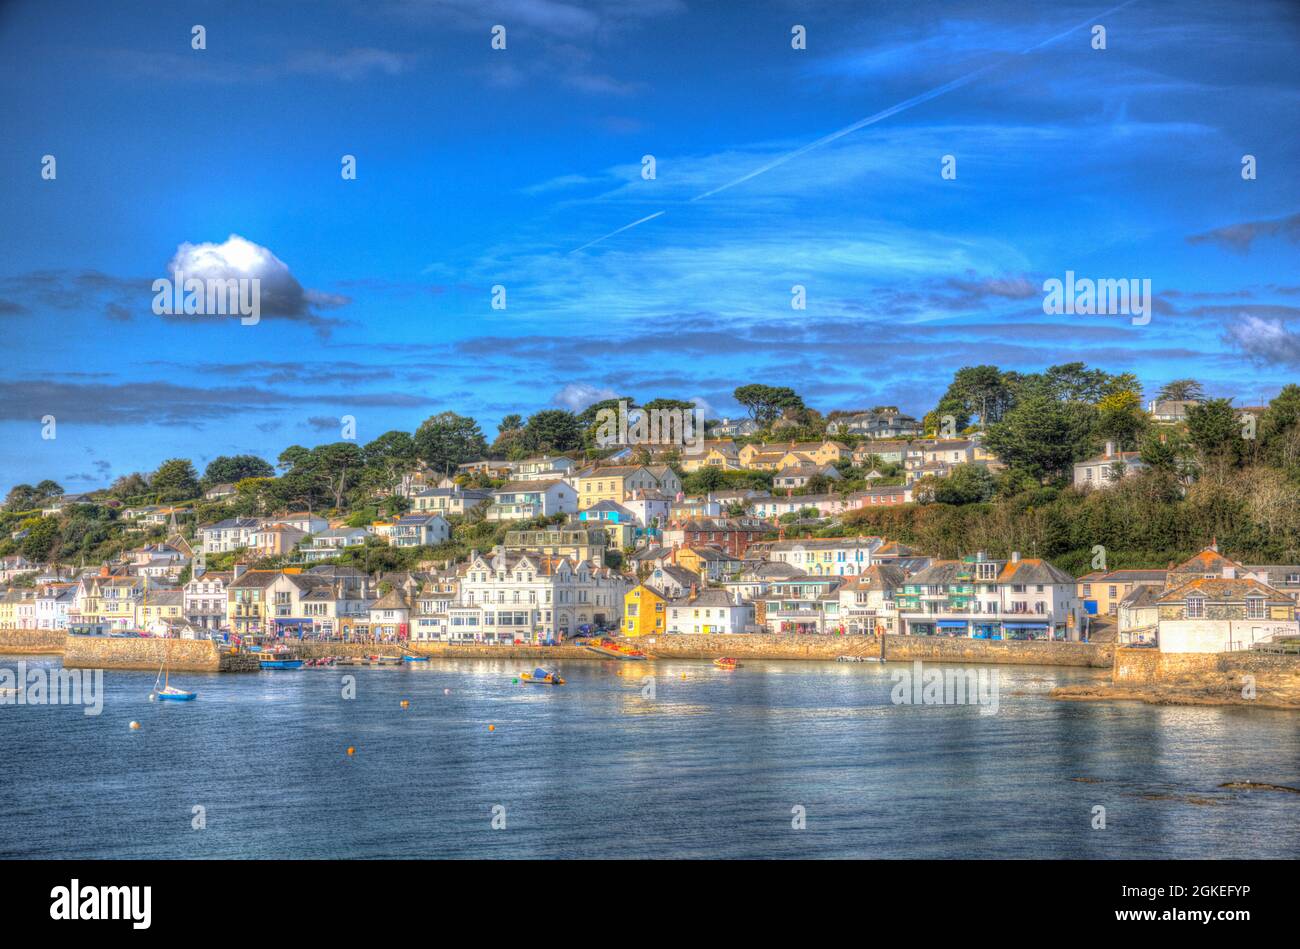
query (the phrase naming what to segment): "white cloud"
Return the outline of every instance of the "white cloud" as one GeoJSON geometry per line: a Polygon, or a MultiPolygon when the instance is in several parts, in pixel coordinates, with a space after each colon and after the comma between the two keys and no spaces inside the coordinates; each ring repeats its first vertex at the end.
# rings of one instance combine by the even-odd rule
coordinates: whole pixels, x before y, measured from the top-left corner
{"type": "Polygon", "coordinates": [[[263,316],[277,316],[304,321],[319,325],[337,322],[323,319],[315,313],[315,308],[340,306],[350,301],[347,297],[304,289],[285,263],[267,248],[232,233],[223,243],[182,243],[166,267],[175,281],[179,272],[185,279],[196,278],[200,280],[254,278],[260,280],[260,311],[263,316]]]}
{"type": "Polygon", "coordinates": [[[609,388],[595,386],[585,383],[571,383],[564,386],[552,399],[554,404],[574,412],[580,412],[595,403],[606,399],[615,398],[620,394],[609,388]]]}

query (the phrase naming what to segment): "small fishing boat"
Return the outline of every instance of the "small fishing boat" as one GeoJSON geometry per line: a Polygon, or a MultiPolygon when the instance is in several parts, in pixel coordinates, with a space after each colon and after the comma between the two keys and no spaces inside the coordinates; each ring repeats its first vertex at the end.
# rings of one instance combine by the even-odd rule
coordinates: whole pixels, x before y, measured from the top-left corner
{"type": "Polygon", "coordinates": [[[740,664],[736,658],[732,657],[720,657],[713,660],[713,665],[721,669],[728,670],[733,670],[739,667],[740,664]]]}
{"type": "Polygon", "coordinates": [[[263,650],[259,655],[260,668],[269,670],[282,669],[299,669],[303,667],[304,660],[294,656],[286,645],[278,645],[269,650],[263,650]]]}
{"type": "Polygon", "coordinates": [[[836,658],[837,662],[874,662],[876,663],[886,661],[880,657],[868,656],[861,656],[843,655],[836,658]]]}
{"type": "Polygon", "coordinates": [[[304,663],[302,659],[286,658],[260,659],[260,667],[263,669],[298,669],[302,667],[304,663]]]}
{"type": "Polygon", "coordinates": [[[602,655],[624,661],[643,661],[648,658],[644,652],[631,646],[622,644],[610,638],[604,638],[596,642],[589,642],[584,643],[586,649],[602,655]]]}
{"type": "Polygon", "coordinates": [[[531,673],[521,673],[520,678],[524,683],[538,684],[563,685],[565,680],[555,672],[549,672],[539,667],[531,673]]]}
{"type": "Polygon", "coordinates": [[[425,656],[405,655],[402,657],[403,661],[408,663],[419,662],[429,662],[429,657],[425,656]]]}

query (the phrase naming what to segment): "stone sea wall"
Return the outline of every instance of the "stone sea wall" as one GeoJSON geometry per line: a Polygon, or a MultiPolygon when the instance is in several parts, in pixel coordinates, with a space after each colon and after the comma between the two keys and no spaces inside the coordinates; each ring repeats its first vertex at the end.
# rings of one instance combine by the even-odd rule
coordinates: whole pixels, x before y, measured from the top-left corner
{"type": "Polygon", "coordinates": [[[733,635],[666,635],[630,640],[649,654],[663,658],[711,659],[721,656],[757,659],[832,660],[841,655],[877,657],[883,655],[889,661],[910,661],[914,660],[974,663],[1074,666],[1108,668],[1112,665],[1113,645],[1039,641],[991,641],[943,637],[883,636],[841,636],[774,634],[769,635],[737,634],[733,635]]]}
{"type": "Polygon", "coordinates": [[[63,653],[66,634],[62,631],[56,631],[32,629],[0,630],[0,654],[14,655],[59,654],[63,653]]]}
{"type": "Polygon", "coordinates": [[[1300,656],[1263,654],[1244,651],[1225,653],[1163,653],[1156,649],[1145,648],[1139,649],[1117,647],[1111,681],[1117,684],[1143,685],[1189,679],[1214,677],[1220,674],[1265,676],[1300,677],[1300,656]]]}
{"type": "MultiPolygon", "coordinates": [[[[1112,645],[1033,641],[1002,642],[942,637],[773,635],[737,634],[733,635],[665,635],[625,640],[653,657],[669,659],[711,659],[723,656],[756,659],[791,660],[833,660],[840,655],[881,656],[891,661],[924,661],[1111,668],[1114,649],[1112,645]]],[[[233,657],[209,641],[159,640],[143,638],[71,637],[57,632],[0,630],[0,654],[64,653],[66,666],[155,669],[168,654],[172,669],[242,671],[255,667],[246,657],[233,657]]],[[[573,643],[549,647],[413,643],[408,646],[356,643],[289,643],[300,658],[379,655],[396,656],[405,652],[433,658],[598,659],[606,658],[573,643]]]]}
{"type": "Polygon", "coordinates": [[[201,640],[67,636],[63,656],[63,665],[67,668],[91,668],[157,670],[166,658],[170,671],[221,671],[221,659],[212,641],[201,640]]]}

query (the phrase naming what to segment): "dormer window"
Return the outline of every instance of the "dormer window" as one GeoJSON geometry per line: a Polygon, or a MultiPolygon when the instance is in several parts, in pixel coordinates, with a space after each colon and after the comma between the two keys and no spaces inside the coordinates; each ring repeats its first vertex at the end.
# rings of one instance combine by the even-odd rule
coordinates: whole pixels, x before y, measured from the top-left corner
{"type": "Polygon", "coordinates": [[[1186,615],[1188,619],[1202,619],[1205,615],[1205,600],[1203,596],[1198,596],[1194,595],[1188,597],[1186,603],[1186,615]]]}

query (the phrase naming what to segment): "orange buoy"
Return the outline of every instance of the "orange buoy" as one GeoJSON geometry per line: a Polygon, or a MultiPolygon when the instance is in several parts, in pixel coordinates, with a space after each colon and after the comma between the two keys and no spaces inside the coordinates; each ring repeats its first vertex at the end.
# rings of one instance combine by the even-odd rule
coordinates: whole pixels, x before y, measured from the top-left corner
{"type": "Polygon", "coordinates": [[[403,699],[400,704],[403,709],[409,708],[410,704],[409,700],[403,699]]]}
{"type": "Polygon", "coordinates": [[[139,730],[141,726],[138,721],[131,721],[129,727],[133,730],[139,730]]]}
{"type": "Polygon", "coordinates": [[[490,732],[495,730],[495,725],[491,724],[489,724],[488,729],[490,732]]]}
{"type": "Polygon", "coordinates": [[[346,750],[346,755],[350,756],[354,755],[356,749],[352,746],[349,746],[346,750]]]}

